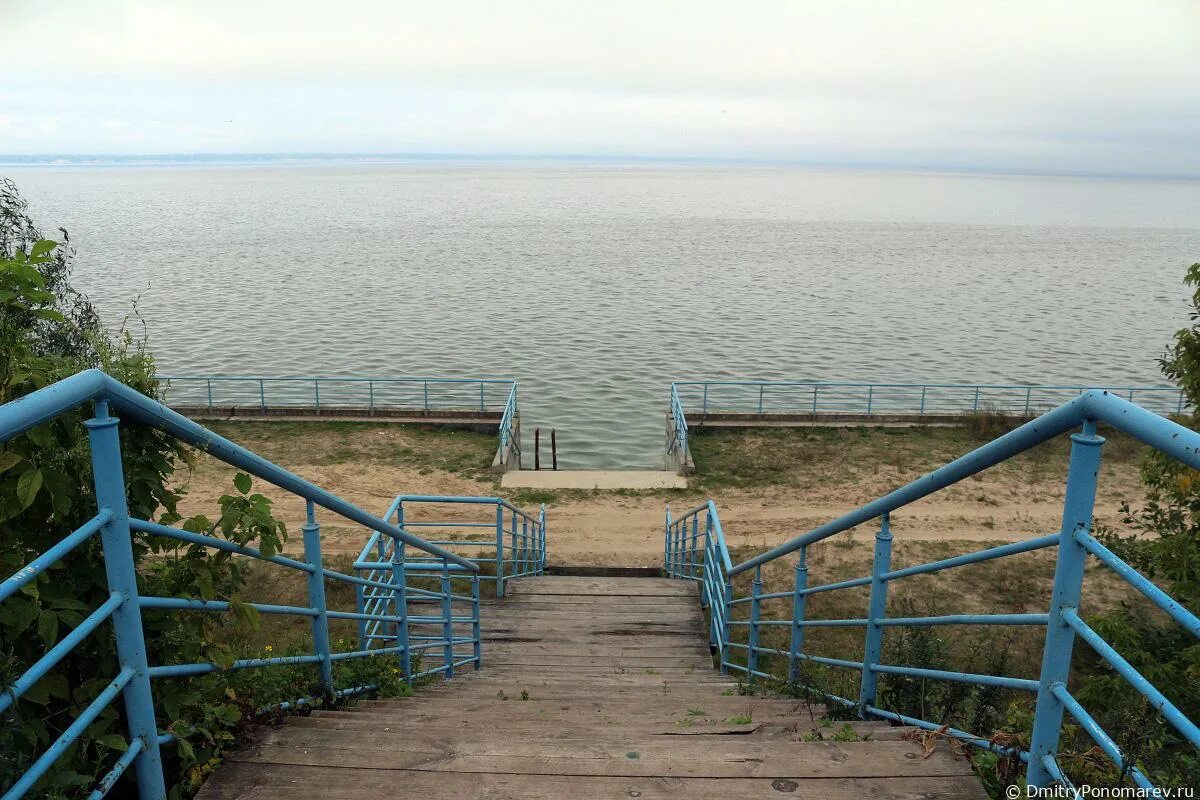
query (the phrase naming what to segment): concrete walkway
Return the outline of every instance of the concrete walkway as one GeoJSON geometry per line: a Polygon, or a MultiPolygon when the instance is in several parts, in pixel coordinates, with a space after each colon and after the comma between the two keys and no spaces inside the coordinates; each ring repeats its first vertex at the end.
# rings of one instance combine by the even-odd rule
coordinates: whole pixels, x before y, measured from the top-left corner
{"type": "Polygon", "coordinates": [[[606,490],[621,489],[643,490],[688,487],[686,478],[673,472],[648,470],[517,470],[504,473],[501,479],[501,487],[506,488],[554,489],[602,489],[606,490]]]}

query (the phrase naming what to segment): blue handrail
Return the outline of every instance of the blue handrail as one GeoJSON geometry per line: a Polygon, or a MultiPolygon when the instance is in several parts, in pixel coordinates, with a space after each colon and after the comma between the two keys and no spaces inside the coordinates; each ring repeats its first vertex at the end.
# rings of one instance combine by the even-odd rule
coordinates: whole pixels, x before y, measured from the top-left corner
{"type": "Polygon", "coordinates": [[[710,610],[710,637],[723,669],[743,672],[749,680],[775,677],[757,667],[760,654],[787,659],[789,681],[800,682],[802,662],[860,672],[859,697],[851,700],[808,686],[832,702],[856,709],[863,718],[877,717],[930,730],[940,730],[969,744],[1019,758],[1028,765],[1027,780],[1030,786],[1071,785],[1059,766],[1059,740],[1064,714],[1069,714],[1140,788],[1154,788],[1148,777],[1122,753],[1112,738],[1070,692],[1067,685],[1075,639],[1082,639],[1155,708],[1184,739],[1200,749],[1200,728],[1083,621],[1078,612],[1085,560],[1090,553],[1200,639],[1200,619],[1100,544],[1090,533],[1103,437],[1096,434],[1099,423],[1108,425],[1196,469],[1200,469],[1200,434],[1105,391],[1092,390],[889,494],[739,564],[731,565],[716,508],[711,501],[676,519],[666,510],[664,569],[669,576],[700,582],[702,604],[710,610]],[[1053,534],[902,569],[891,568],[891,514],[908,505],[1074,428],[1061,529],[1053,534]],[[897,580],[1047,548],[1057,548],[1056,571],[1047,614],[959,614],[917,618],[887,618],[886,605],[888,586],[897,580]],[[891,627],[938,625],[1043,625],[1048,628],[1039,680],[944,671],[881,663],[884,630],[891,627]],[[1027,691],[1037,696],[1029,750],[996,745],[983,735],[943,727],[941,723],[902,715],[876,706],[878,675],[898,675],[1027,691]],[[878,519],[872,574],[829,584],[809,587],[807,556],[810,545],[878,519]],[[860,660],[829,658],[804,652],[805,631],[811,627],[863,627],[865,656],[860,660]],[[813,594],[869,585],[868,615],[858,619],[807,620],[806,599],[813,594]],[[766,594],[762,590],[762,566],[797,552],[792,590],[766,594]],[[759,646],[760,630],[776,625],[791,629],[788,650],[759,646]],[[790,620],[763,620],[763,603],[791,599],[790,620]],[[731,585],[732,577],[753,571],[750,597],[734,598],[731,585]],[[750,604],[748,619],[733,620],[734,606],[750,604]],[[734,650],[745,653],[744,665],[730,656],[734,650]]]}
{"type": "MultiPolygon", "coordinates": [[[[506,581],[517,578],[545,574],[548,534],[544,503],[536,514],[530,513],[501,498],[489,497],[398,495],[385,514],[386,519],[395,518],[398,527],[435,529],[455,537],[429,540],[431,544],[458,550],[469,550],[490,555],[463,556],[477,565],[493,564],[493,575],[480,571],[480,580],[495,582],[496,597],[504,597],[506,581]],[[495,509],[479,520],[428,518],[414,519],[408,512],[415,507],[426,506],[440,507],[463,504],[495,509]],[[475,530],[488,531],[488,540],[466,538],[475,530]]],[[[373,534],[368,540],[354,565],[355,569],[368,571],[381,568],[385,549],[389,546],[379,534],[373,534]]],[[[420,569],[435,559],[408,559],[410,569],[420,569]]]]}
{"type": "Polygon", "coordinates": [[[181,405],[196,404],[210,410],[226,407],[257,408],[342,406],[370,411],[387,408],[423,410],[503,411],[516,381],[511,379],[431,377],[258,376],[253,375],[157,375],[163,395],[174,394],[173,401],[181,405]]]}
{"type": "MultiPolygon", "coordinates": [[[[452,677],[454,666],[480,665],[479,566],[473,561],[406,531],[403,527],[369,513],[216,434],[98,370],[87,370],[0,407],[0,443],[91,401],[95,416],[87,421],[98,510],[93,518],[0,583],[0,603],[93,536],[100,536],[111,596],[0,694],[0,713],[7,709],[101,624],[113,622],[120,671],[53,744],[0,796],[0,800],[18,800],[34,786],[109,704],[122,696],[126,712],[128,748],[92,794],[97,800],[132,766],[143,800],[160,800],[167,795],[159,748],[174,737],[159,733],[154,711],[153,680],[215,671],[310,663],[319,670],[322,695],[343,697],[376,689],[375,685],[335,688],[331,665],[337,661],[389,654],[397,657],[411,680],[410,653],[438,649],[445,658],[444,677],[452,677]],[[307,655],[241,660],[226,668],[211,663],[152,665],[147,662],[141,612],[147,608],[219,613],[229,611],[229,602],[139,596],[132,544],[134,531],[231,552],[307,574],[309,603],[305,606],[254,604],[260,612],[308,617],[312,623],[314,653],[307,655]],[[306,500],[307,518],[303,528],[304,559],[264,554],[256,548],[128,516],[116,412],[129,420],[154,427],[221,460],[306,500]],[[366,527],[389,544],[389,571],[367,578],[324,568],[317,506],[366,527]],[[392,634],[386,644],[343,653],[331,652],[328,619],[348,619],[391,626],[392,634]],[[327,608],[324,587],[327,578],[370,590],[378,602],[372,610],[338,611],[327,608]],[[442,578],[439,588],[406,590],[408,566],[403,553],[408,546],[427,554],[411,571],[439,570],[442,578]],[[438,603],[437,617],[410,614],[407,596],[438,603]],[[471,580],[470,594],[455,594],[450,591],[451,576],[471,580]],[[437,625],[435,634],[409,637],[409,626],[437,625]],[[470,647],[471,656],[460,659],[456,648],[470,647]]],[[[310,702],[301,698],[281,706],[294,707],[310,702]]]]}
{"type": "Polygon", "coordinates": [[[1108,391],[1160,414],[1180,414],[1187,410],[1187,399],[1177,386],[1122,386],[1051,384],[892,383],[746,380],[713,380],[705,381],[674,381],[670,388],[670,411],[676,436],[667,442],[667,454],[687,450],[687,413],[704,417],[711,414],[761,415],[768,420],[773,415],[811,415],[818,419],[823,415],[945,417],[990,411],[1023,418],[1047,411],[1076,396],[1095,389],[1108,391]]]}

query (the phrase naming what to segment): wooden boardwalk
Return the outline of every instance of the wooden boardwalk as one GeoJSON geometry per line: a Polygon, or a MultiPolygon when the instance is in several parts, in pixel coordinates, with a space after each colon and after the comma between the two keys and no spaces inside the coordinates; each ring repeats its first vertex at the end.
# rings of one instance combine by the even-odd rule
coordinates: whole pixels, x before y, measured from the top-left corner
{"type": "Polygon", "coordinates": [[[986,796],[965,758],[956,758],[943,743],[926,758],[919,743],[901,738],[902,730],[876,722],[855,724],[868,741],[833,742],[818,720],[821,710],[794,700],[736,695],[735,683],[712,668],[694,586],[685,582],[642,578],[537,577],[511,583],[509,597],[483,608],[484,668],[420,690],[413,698],[364,702],[350,711],[317,711],[310,716],[292,718],[228,760],[200,793],[200,800],[274,799],[471,798],[542,800],[608,798],[854,799],[983,800],[986,796]],[[805,741],[815,729],[825,734],[825,741],[805,741]]]}

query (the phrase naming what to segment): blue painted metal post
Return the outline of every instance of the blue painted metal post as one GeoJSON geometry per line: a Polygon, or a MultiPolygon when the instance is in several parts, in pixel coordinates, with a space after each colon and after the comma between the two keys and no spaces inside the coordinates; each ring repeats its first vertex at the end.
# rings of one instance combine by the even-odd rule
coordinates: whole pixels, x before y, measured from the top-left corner
{"type": "Polygon", "coordinates": [[[374,381],[368,381],[369,403],[369,412],[373,413],[374,405],[374,381]]]}
{"type": "Polygon", "coordinates": [[[517,543],[518,541],[518,518],[517,513],[513,510],[511,518],[511,526],[510,537],[509,556],[512,561],[513,565],[512,573],[514,577],[519,577],[521,573],[521,566],[519,558],[517,543]]]}
{"type": "Polygon", "coordinates": [[[481,668],[481,657],[482,653],[481,640],[480,599],[480,581],[478,573],[474,573],[471,577],[473,655],[476,672],[481,668]]]}
{"type": "Polygon", "coordinates": [[[1025,400],[1024,410],[1023,415],[1028,416],[1030,411],[1031,397],[1032,387],[1027,387],[1026,391],[1025,400]]]}
{"type": "Polygon", "coordinates": [[[429,387],[428,382],[426,379],[423,383],[423,394],[424,410],[428,411],[430,407],[429,404],[429,387]]]}
{"type": "Polygon", "coordinates": [[[449,679],[453,678],[454,668],[454,649],[453,604],[451,596],[452,590],[450,575],[449,561],[444,559],[441,580],[442,607],[443,619],[443,636],[445,640],[444,653],[445,667],[444,678],[449,679]]]}
{"type": "Polygon", "coordinates": [[[759,624],[760,620],[762,585],[761,566],[757,566],[755,570],[752,586],[752,597],[750,607],[747,656],[748,680],[753,683],[756,679],[755,672],[758,668],[759,624]]]}
{"type": "Polygon", "coordinates": [[[890,528],[890,515],[886,513],[881,516],[881,527],[876,535],[864,651],[864,668],[861,676],[859,698],[859,713],[864,720],[871,716],[865,712],[865,707],[876,703],[878,673],[874,668],[882,659],[883,627],[878,623],[886,617],[887,591],[888,583],[881,578],[890,568],[893,537],[890,528]]]}
{"type": "Polygon", "coordinates": [[[529,530],[528,519],[522,515],[521,522],[521,535],[520,564],[521,566],[519,571],[523,574],[529,570],[529,530]]]}
{"type": "MultiPolygon", "coordinates": [[[[363,619],[357,619],[357,629],[358,645],[360,650],[368,649],[369,645],[369,641],[367,631],[367,620],[363,619]]],[[[364,590],[365,587],[360,584],[354,584],[355,598],[355,609],[357,614],[366,614],[366,609],[364,590]]]]}
{"type": "Polygon", "coordinates": [[[873,401],[873,393],[874,385],[868,386],[868,392],[866,413],[869,415],[872,413],[873,401]]]}
{"type": "Polygon", "coordinates": [[[922,386],[922,390],[920,408],[920,414],[924,415],[926,406],[927,386],[922,386]]]}
{"type": "Polygon", "coordinates": [[[763,401],[764,385],[760,384],[759,388],[758,407],[758,413],[761,414],[763,413],[763,401]]]}
{"type": "Polygon", "coordinates": [[[484,384],[483,381],[480,381],[479,392],[480,411],[483,412],[485,409],[484,384]]]}
{"type": "Polygon", "coordinates": [[[319,381],[320,380],[313,380],[314,388],[314,394],[315,406],[318,411],[320,408],[319,381]]]}
{"type": "Polygon", "coordinates": [[[213,407],[213,402],[212,383],[211,379],[206,379],[208,408],[211,411],[213,407]]]}
{"type": "Polygon", "coordinates": [[[722,591],[722,600],[724,607],[724,612],[722,616],[723,622],[721,633],[721,643],[722,661],[720,668],[722,673],[728,673],[728,668],[724,662],[726,661],[727,645],[731,640],[730,631],[730,621],[732,613],[732,608],[733,592],[731,580],[727,575],[722,591]]]}
{"type": "Polygon", "coordinates": [[[496,512],[495,551],[496,583],[496,596],[500,598],[504,597],[505,589],[504,530],[504,505],[497,503],[496,512]]]}
{"type": "Polygon", "coordinates": [[[101,534],[108,589],[125,597],[112,614],[119,663],[122,669],[132,669],[135,673],[122,691],[130,738],[142,740],[143,746],[134,763],[134,767],[139,797],[143,800],[164,800],[166,796],[151,683],[148,673],[147,654],[138,597],[136,566],[133,555],[118,428],[119,420],[110,416],[107,400],[95,402],[95,417],[85,423],[88,428],[97,504],[100,510],[109,509],[112,516],[101,529],[101,534]]]}
{"type": "Polygon", "coordinates": [[[546,563],[546,546],[547,544],[545,516],[545,506],[543,503],[540,508],[539,519],[539,573],[544,572],[546,563]]]}
{"type": "Polygon", "coordinates": [[[1096,424],[1085,420],[1082,432],[1073,434],[1060,538],[1032,733],[1027,781],[1029,786],[1046,787],[1054,784],[1045,760],[1056,757],[1064,709],[1062,702],[1054,693],[1055,684],[1065,684],[1069,676],[1075,634],[1064,616],[1065,612],[1078,610],[1087,552],[1073,532],[1091,527],[1103,437],[1096,435],[1096,424]]]}
{"type": "Polygon", "coordinates": [[[708,385],[706,382],[703,387],[702,415],[707,413],[708,388],[708,385]]]}
{"type": "Polygon", "coordinates": [[[817,412],[818,402],[818,397],[819,385],[814,384],[813,388],[812,411],[814,414],[817,412]]]}
{"type": "Polygon", "coordinates": [[[711,520],[711,515],[706,517],[706,524],[704,532],[704,549],[703,547],[704,558],[700,570],[701,583],[700,600],[702,609],[708,609],[708,599],[704,587],[708,581],[708,571],[715,563],[715,559],[709,557],[715,552],[711,533],[712,529],[711,520]]]}
{"type": "Polygon", "coordinates": [[[800,655],[803,651],[805,628],[801,623],[805,620],[808,579],[807,546],[800,548],[798,561],[795,568],[793,600],[793,610],[789,656],[789,681],[794,683],[799,681],[800,673],[800,655]]]}
{"type": "MultiPolygon", "coordinates": [[[[410,648],[410,635],[405,564],[406,558],[406,543],[397,540],[392,551],[392,575],[394,614],[402,618],[396,625],[396,646],[401,648],[398,656],[406,684],[412,682],[412,664],[410,648]]],[[[398,513],[399,517],[398,526],[403,528],[403,512],[401,507],[398,513]]]]}
{"type": "Polygon", "coordinates": [[[664,524],[664,572],[667,577],[672,577],[671,561],[672,537],[672,528],[669,503],[667,503],[664,524]]]}
{"type": "Polygon", "coordinates": [[[313,572],[307,574],[308,594],[308,607],[315,609],[317,614],[312,620],[312,633],[314,645],[314,653],[321,658],[319,663],[321,692],[326,697],[331,697],[334,690],[332,674],[332,665],[323,569],[323,561],[320,540],[320,528],[315,519],[315,507],[312,501],[306,501],[306,522],[302,528],[305,561],[313,567],[313,572]]]}
{"type": "MultiPolygon", "coordinates": [[[[697,556],[699,536],[699,516],[697,515],[692,518],[692,527],[691,536],[689,542],[689,566],[688,575],[693,578],[697,576],[698,570],[700,569],[697,556]]],[[[706,519],[706,527],[711,527],[711,513],[706,519]]]]}
{"type": "Polygon", "coordinates": [[[975,388],[972,411],[977,412],[979,407],[979,403],[980,397],[981,387],[977,385],[975,388]]]}
{"type": "Polygon", "coordinates": [[[265,385],[264,380],[260,378],[258,382],[260,391],[260,408],[264,410],[266,409],[265,396],[265,385]]]}

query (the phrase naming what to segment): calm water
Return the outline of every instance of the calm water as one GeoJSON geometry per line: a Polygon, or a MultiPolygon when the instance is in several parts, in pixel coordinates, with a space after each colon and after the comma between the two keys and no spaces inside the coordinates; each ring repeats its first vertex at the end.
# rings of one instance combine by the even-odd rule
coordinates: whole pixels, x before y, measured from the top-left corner
{"type": "Polygon", "coordinates": [[[517,376],[527,439],[536,425],[557,427],[562,466],[659,466],[667,385],[672,378],[755,378],[812,380],[1160,383],[1155,361],[1174,330],[1187,322],[1182,272],[1200,257],[1200,184],[1192,182],[900,174],[713,166],[342,164],[331,165],[0,168],[18,182],[46,229],[66,224],[80,252],[76,279],[115,324],[127,314],[136,295],[163,371],[178,373],[517,376]]]}

